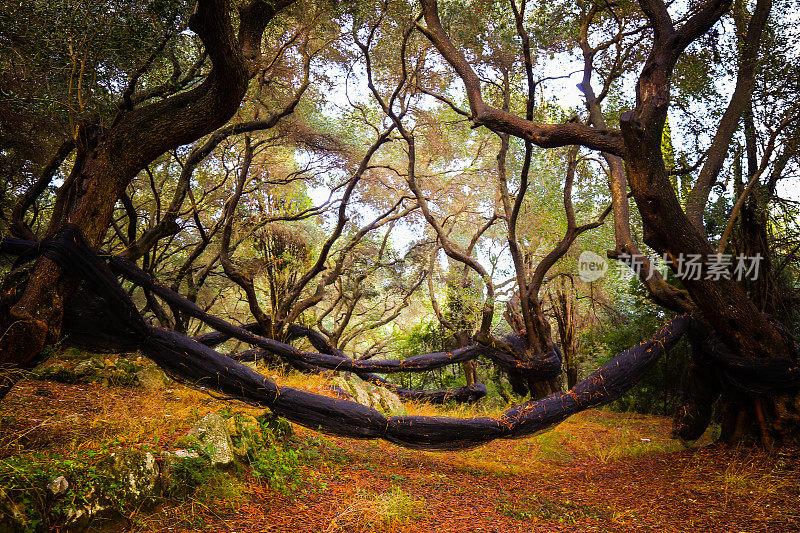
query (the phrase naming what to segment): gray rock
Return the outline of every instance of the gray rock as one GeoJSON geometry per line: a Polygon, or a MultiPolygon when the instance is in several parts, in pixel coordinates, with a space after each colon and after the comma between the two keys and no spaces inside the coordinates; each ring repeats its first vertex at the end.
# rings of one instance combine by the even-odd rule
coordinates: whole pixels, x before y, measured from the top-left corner
{"type": "Polygon", "coordinates": [[[73,372],[78,376],[86,376],[95,373],[97,369],[102,367],[97,366],[95,362],[91,359],[82,361],[75,365],[73,372]]]}
{"type": "Polygon", "coordinates": [[[136,378],[141,386],[147,389],[164,389],[169,379],[164,372],[162,372],[159,368],[152,366],[147,366],[136,372],[136,378]]]}
{"type": "Polygon", "coordinates": [[[176,459],[199,459],[200,457],[198,453],[192,450],[188,450],[180,449],[182,450],[177,450],[171,453],[176,459]]]}
{"type": "Polygon", "coordinates": [[[333,379],[333,384],[342,389],[353,397],[356,402],[380,411],[388,415],[402,415],[406,414],[405,409],[397,394],[386,388],[371,384],[354,377],[350,380],[346,380],[342,377],[338,376],[333,379]]]}
{"type": "Polygon", "coordinates": [[[91,521],[94,517],[110,516],[114,514],[112,505],[105,499],[101,497],[98,492],[93,490],[86,498],[90,503],[73,507],[66,510],[66,517],[64,525],[66,531],[83,531],[88,528],[91,521]]]}
{"type": "Polygon", "coordinates": [[[226,420],[226,428],[229,434],[232,439],[248,436],[254,436],[257,438],[261,438],[261,428],[257,419],[252,415],[244,413],[235,413],[226,420]]]}
{"type": "Polygon", "coordinates": [[[153,453],[132,449],[112,453],[104,464],[110,476],[123,487],[123,496],[125,504],[139,505],[156,501],[160,496],[158,484],[159,474],[159,469],[153,453]]]}
{"type": "Polygon", "coordinates": [[[49,366],[39,367],[32,372],[32,377],[38,379],[56,381],[70,383],[74,382],[76,376],[74,372],[68,369],[62,363],[56,363],[49,366]]]}
{"type": "Polygon", "coordinates": [[[376,387],[375,395],[380,398],[380,409],[389,414],[394,415],[403,415],[407,413],[398,395],[394,392],[384,387],[376,387]]]}
{"type": "Polygon", "coordinates": [[[212,469],[208,461],[194,450],[181,449],[171,452],[162,452],[161,457],[164,467],[164,492],[171,497],[186,498],[201,482],[206,473],[212,469]]]}
{"type": "Polygon", "coordinates": [[[366,406],[371,406],[372,403],[368,393],[366,391],[361,385],[353,381],[346,380],[342,377],[338,376],[333,379],[333,385],[338,386],[353,397],[356,402],[366,406]]]}
{"type": "Polygon", "coordinates": [[[216,413],[211,413],[195,424],[188,434],[190,436],[195,436],[201,442],[205,449],[213,466],[218,467],[225,467],[231,465],[235,459],[232,442],[226,428],[225,420],[216,413]]]}
{"type": "Polygon", "coordinates": [[[84,503],[67,508],[65,524],[67,531],[81,531],[87,528],[93,518],[116,516],[119,509],[136,509],[150,506],[158,502],[161,496],[159,481],[159,468],[152,453],[132,449],[115,452],[100,461],[99,468],[103,474],[81,499],[84,503]]]}
{"type": "Polygon", "coordinates": [[[173,473],[177,466],[184,464],[197,462],[198,464],[203,462],[204,460],[196,451],[184,449],[180,449],[170,452],[162,452],[160,456],[164,465],[164,473],[169,476],[173,473]]]}
{"type": "Polygon", "coordinates": [[[245,458],[249,452],[263,447],[263,439],[259,422],[254,416],[243,413],[235,413],[226,420],[226,428],[233,444],[233,450],[236,456],[240,458],[245,458]]]}
{"type": "MultiPolygon", "coordinates": [[[[115,452],[100,460],[98,464],[99,475],[87,492],[76,496],[71,507],[64,509],[65,517],[65,531],[84,531],[94,518],[112,518],[118,516],[118,512],[150,507],[161,499],[160,469],[152,453],[134,449],[129,449],[115,452]]],[[[64,476],[59,476],[48,485],[48,491],[52,494],[66,491],[69,486],[64,476]]]]}
{"type": "Polygon", "coordinates": [[[47,491],[51,496],[56,497],[66,493],[69,487],[69,484],[67,480],[64,476],[58,476],[52,480],[47,486],[47,491]]]}
{"type": "Polygon", "coordinates": [[[66,512],[65,527],[67,531],[81,531],[87,528],[91,519],[90,508],[83,506],[77,506],[79,507],[69,508],[66,512]]]}

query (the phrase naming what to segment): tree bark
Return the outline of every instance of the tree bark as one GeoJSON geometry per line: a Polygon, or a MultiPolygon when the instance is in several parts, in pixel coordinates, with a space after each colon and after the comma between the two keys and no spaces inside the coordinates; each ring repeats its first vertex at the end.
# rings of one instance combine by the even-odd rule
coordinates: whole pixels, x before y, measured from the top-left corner
{"type": "MultiPolygon", "coordinates": [[[[627,178],[644,223],[645,241],[658,252],[667,256],[677,271],[679,258],[694,254],[701,256],[703,264],[716,252],[702,233],[683,212],[668,177],[661,151],[661,139],[668,108],[670,79],[675,63],[685,47],[714,24],[730,4],[726,0],[710,1],[677,32],[674,28],[664,5],[660,0],[641,0],[643,9],[655,26],[653,47],[637,83],[637,104],[635,110],[624,113],[621,118],[622,135],[627,148],[627,178]]],[[[767,322],[739,285],[733,280],[684,279],[683,283],[703,316],[733,351],[749,357],[789,357],[789,349],[785,342],[767,322]]]]}
{"type": "MultiPolygon", "coordinates": [[[[86,157],[78,157],[70,177],[60,189],[47,235],[53,235],[67,222],[76,223],[92,246],[97,246],[107,232],[115,203],[132,179],[147,165],[168,150],[194,141],[224,124],[238,109],[259,58],[262,34],[269,20],[292,0],[281,0],[273,3],[257,0],[240,8],[238,37],[233,28],[231,5],[227,0],[199,0],[188,26],[199,35],[212,62],[212,68],[205,80],[195,88],[155,103],[121,113],[110,128],[101,130],[96,146],[87,151],[86,157]]],[[[46,346],[59,340],[64,302],[74,290],[76,282],[49,259],[41,257],[36,262],[22,296],[0,320],[4,332],[0,341],[0,365],[28,366],[46,346]]]]}

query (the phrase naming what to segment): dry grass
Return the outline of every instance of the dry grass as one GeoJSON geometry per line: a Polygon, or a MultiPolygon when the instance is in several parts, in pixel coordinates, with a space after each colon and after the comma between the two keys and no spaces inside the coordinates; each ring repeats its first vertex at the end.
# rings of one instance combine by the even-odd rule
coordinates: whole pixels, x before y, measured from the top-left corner
{"type": "MultiPolygon", "coordinates": [[[[133,446],[168,447],[172,441],[186,433],[193,423],[210,412],[232,407],[231,403],[222,403],[204,393],[177,385],[173,389],[151,390],[136,388],[114,388],[119,394],[106,394],[109,389],[93,384],[74,386],[48,382],[24,381],[9,396],[0,408],[3,422],[0,426],[0,457],[24,450],[47,450],[64,454],[72,454],[91,449],[96,449],[111,441],[119,445],[133,446]]],[[[235,402],[236,410],[250,410],[249,406],[235,402]]]]}
{"type": "Polygon", "coordinates": [[[280,386],[292,387],[327,396],[335,397],[336,395],[331,389],[331,379],[322,374],[302,374],[298,372],[288,371],[281,371],[262,367],[258,367],[257,370],[275,381],[280,386]]]}
{"type": "Polygon", "coordinates": [[[380,493],[361,492],[356,495],[345,510],[332,519],[325,531],[325,533],[367,531],[395,531],[407,528],[409,524],[418,520],[426,514],[424,502],[415,499],[410,495],[398,487],[393,485],[389,491],[380,493]]]}
{"type": "MultiPolygon", "coordinates": [[[[183,501],[167,502],[154,514],[133,516],[126,530],[144,531],[235,530],[241,532],[286,531],[453,531],[459,523],[499,532],[618,530],[685,531],[687,523],[699,531],[788,531],[787,524],[797,524],[800,493],[800,465],[796,456],[706,446],[687,449],[669,436],[670,419],[594,410],[575,415],[546,433],[518,440],[499,440],[466,452],[435,453],[405,450],[385,442],[330,438],[307,466],[320,488],[289,498],[254,479],[236,478],[240,484],[234,504],[216,503],[199,493],[183,501]]],[[[237,402],[221,402],[206,394],[179,386],[164,390],[62,384],[23,380],[0,406],[0,457],[42,451],[78,456],[88,449],[118,445],[168,449],[201,417],[211,411],[252,409],[237,402]]],[[[405,402],[409,414],[468,417],[498,415],[504,407],[436,406],[405,402]]],[[[326,377],[265,371],[280,384],[330,395],[326,377]]],[[[299,443],[321,438],[311,430],[299,430],[299,443]]],[[[701,443],[706,445],[713,435],[707,435],[701,443]]]]}

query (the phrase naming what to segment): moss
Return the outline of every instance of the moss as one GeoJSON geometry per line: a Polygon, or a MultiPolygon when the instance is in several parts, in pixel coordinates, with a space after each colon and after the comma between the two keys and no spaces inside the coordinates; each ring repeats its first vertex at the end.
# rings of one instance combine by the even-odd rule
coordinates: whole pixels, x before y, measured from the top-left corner
{"type": "Polygon", "coordinates": [[[152,455],[149,460],[145,452],[136,449],[113,452],[105,446],[98,450],[86,450],[75,456],[38,452],[16,455],[0,461],[0,485],[4,490],[0,503],[0,522],[12,523],[11,530],[27,533],[63,527],[70,518],[82,520],[80,525],[85,525],[95,517],[116,517],[129,514],[133,510],[156,503],[156,490],[146,490],[153,480],[143,470],[147,463],[154,467],[152,455]],[[46,487],[57,476],[64,476],[69,484],[66,494],[58,498],[51,496],[46,487]]]}
{"type": "Polygon", "coordinates": [[[188,497],[199,487],[210,482],[216,473],[207,458],[201,456],[196,458],[188,457],[179,457],[171,456],[165,467],[164,480],[165,493],[167,497],[180,499],[188,497]]]}
{"type": "Polygon", "coordinates": [[[174,442],[174,447],[179,448],[197,450],[201,447],[201,443],[197,437],[192,435],[187,435],[178,438],[174,442]]]}

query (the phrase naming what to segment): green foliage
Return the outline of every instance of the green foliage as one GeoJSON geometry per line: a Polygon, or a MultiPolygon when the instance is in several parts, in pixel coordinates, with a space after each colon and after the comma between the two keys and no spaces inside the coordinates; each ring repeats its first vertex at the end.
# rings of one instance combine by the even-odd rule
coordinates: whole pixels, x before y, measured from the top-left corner
{"type": "Polygon", "coordinates": [[[176,459],[169,469],[169,473],[166,479],[165,488],[166,494],[172,497],[179,498],[185,497],[194,492],[194,490],[201,486],[209,483],[216,474],[206,456],[203,460],[183,459],[176,459]]]}
{"type": "Polygon", "coordinates": [[[257,426],[248,426],[241,422],[245,419],[241,413],[234,413],[233,417],[241,431],[232,438],[233,445],[244,453],[244,457],[254,476],[264,481],[273,489],[288,497],[293,495],[308,482],[307,465],[320,457],[319,449],[322,444],[320,440],[299,441],[291,439],[292,433],[291,425],[285,420],[270,413],[266,413],[256,418],[257,426]]]}
{"type": "Polygon", "coordinates": [[[127,78],[154,49],[167,31],[183,22],[175,17],[179,13],[186,15],[184,6],[174,1],[140,3],[125,1],[57,0],[28,2],[4,1],[0,10],[0,24],[5,38],[0,39],[0,62],[7,75],[2,77],[15,105],[25,106],[25,114],[36,112],[60,121],[67,110],[72,127],[79,117],[86,117],[93,113],[105,118],[115,111],[113,107],[114,99],[119,97],[127,78]],[[104,71],[102,76],[97,76],[98,70],[104,71]]]}
{"type": "Polygon", "coordinates": [[[130,514],[141,502],[134,503],[128,498],[130,489],[127,485],[127,479],[119,479],[112,474],[108,459],[112,451],[118,451],[119,441],[106,441],[99,449],[85,450],[75,455],[56,454],[45,451],[39,451],[16,455],[0,460],[0,522],[11,522],[19,530],[26,533],[42,530],[62,524],[67,517],[69,510],[92,506],[101,501],[112,510],[123,515],[130,514]],[[52,497],[47,489],[47,485],[58,476],[64,476],[69,482],[68,498],[58,499],[52,497]]]}
{"type": "MultiPolygon", "coordinates": [[[[257,424],[251,427],[242,422],[247,418],[241,413],[231,413],[232,418],[239,429],[231,438],[234,447],[239,451],[255,477],[264,481],[273,489],[287,497],[293,496],[309,482],[308,465],[321,457],[320,448],[325,447],[324,441],[317,439],[303,441],[293,440],[291,426],[286,420],[267,413],[256,418],[257,424]]],[[[175,443],[199,454],[202,459],[177,459],[171,465],[167,489],[171,497],[182,498],[192,494],[196,498],[220,498],[220,491],[233,490],[235,494],[242,491],[231,480],[236,478],[236,472],[220,472],[211,467],[210,457],[213,450],[194,437],[182,437],[175,443]]]]}
{"type": "MultiPolygon", "coordinates": [[[[431,320],[416,325],[409,329],[407,333],[400,336],[398,343],[398,352],[402,358],[428,353],[443,351],[449,348],[444,342],[449,335],[438,322],[431,320]]],[[[428,372],[420,373],[400,373],[389,375],[389,379],[404,388],[417,389],[433,388],[438,389],[455,387],[465,385],[465,380],[460,370],[460,365],[450,365],[443,368],[428,372]]]]}
{"type": "MultiPolygon", "coordinates": [[[[609,327],[605,325],[594,328],[583,335],[583,350],[587,353],[593,353],[598,357],[594,366],[599,366],[623,351],[649,338],[665,321],[673,316],[661,310],[645,299],[644,290],[639,284],[637,279],[631,281],[634,298],[632,303],[625,313],[626,323],[609,327]]],[[[653,366],[643,379],[622,397],[611,404],[612,409],[644,413],[671,414],[680,403],[679,387],[689,356],[688,342],[684,339],[660,361],[653,366]]]]}
{"type": "Polygon", "coordinates": [[[401,357],[405,358],[416,355],[438,351],[443,349],[442,340],[442,332],[439,323],[431,320],[425,322],[421,322],[407,329],[400,338],[398,342],[398,349],[401,357]]]}
{"type": "Polygon", "coordinates": [[[302,450],[295,448],[277,444],[269,444],[252,455],[250,462],[254,475],[266,481],[270,487],[286,496],[290,496],[300,488],[304,481],[304,476],[301,468],[306,458],[302,450]]]}

